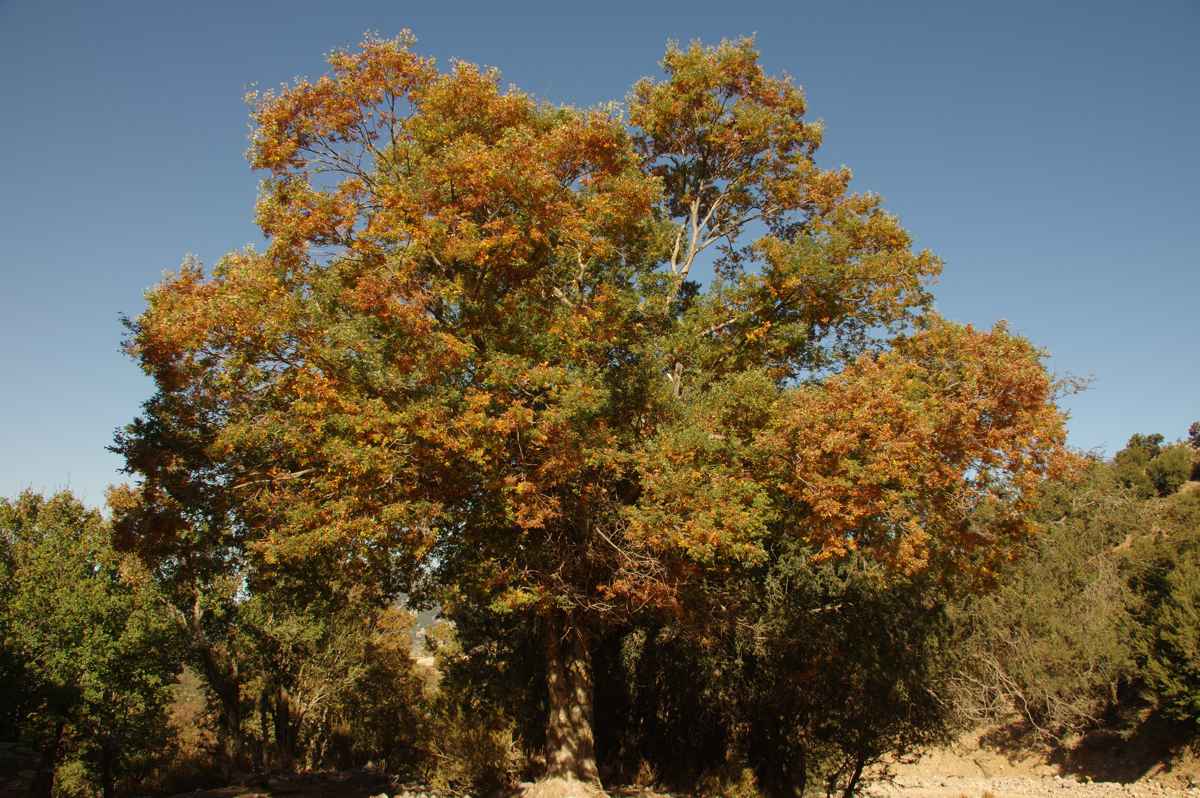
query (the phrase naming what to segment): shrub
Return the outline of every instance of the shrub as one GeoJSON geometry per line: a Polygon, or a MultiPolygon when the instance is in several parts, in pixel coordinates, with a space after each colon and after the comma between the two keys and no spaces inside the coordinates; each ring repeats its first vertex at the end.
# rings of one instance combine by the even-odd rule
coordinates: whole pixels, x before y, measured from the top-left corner
{"type": "Polygon", "coordinates": [[[1168,717],[1200,727],[1200,494],[1192,493],[1175,495],[1165,506],[1161,521],[1162,536],[1146,542],[1145,564],[1135,582],[1142,600],[1137,641],[1143,679],[1151,697],[1168,717]]]}
{"type": "Polygon", "coordinates": [[[451,789],[472,794],[489,794],[513,788],[519,780],[526,758],[520,747],[514,724],[493,706],[478,704],[461,705],[449,698],[438,703],[434,713],[427,745],[429,756],[426,775],[431,785],[438,789],[451,789]]]}
{"type": "Polygon", "coordinates": [[[1187,444],[1178,444],[1165,448],[1148,462],[1147,473],[1159,496],[1171,496],[1189,479],[1193,469],[1194,451],[1187,444]]]}
{"type": "Polygon", "coordinates": [[[961,664],[952,681],[958,706],[972,722],[993,721],[1016,711],[1041,737],[1056,738],[1095,722],[1116,697],[1117,687],[1134,671],[1133,647],[1129,637],[1134,597],[1127,582],[1125,546],[1148,526],[1147,508],[1124,483],[1122,471],[1097,462],[1076,482],[1051,483],[1044,488],[1037,513],[1044,531],[1028,542],[1022,556],[997,576],[995,590],[958,601],[952,610],[962,656],[961,664]]]}

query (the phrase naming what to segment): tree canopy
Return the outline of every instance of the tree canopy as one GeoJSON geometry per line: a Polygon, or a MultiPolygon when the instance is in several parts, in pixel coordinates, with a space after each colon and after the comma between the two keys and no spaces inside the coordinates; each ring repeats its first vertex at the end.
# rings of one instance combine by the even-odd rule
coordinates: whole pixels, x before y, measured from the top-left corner
{"type": "Polygon", "coordinates": [[[942,266],[932,253],[913,250],[911,238],[875,195],[850,191],[851,172],[817,166],[822,131],[792,80],[765,74],[751,40],[667,48],[661,76],[637,82],[625,105],[586,110],[543,103],[501,84],[497,72],[458,62],[442,72],[403,35],[330,55],[331,75],[253,96],[251,166],[267,172],[256,213],[269,245],[228,254],[209,274],[191,260],[149,292],[146,312],[131,322],[127,350],[155,380],[157,393],[115,443],[140,482],[111,496],[122,545],[153,556],[160,567],[214,574],[239,557],[254,562],[254,578],[368,592],[514,614],[539,631],[547,656],[549,772],[594,780],[588,640],[621,620],[650,613],[703,625],[737,610],[740,578],[797,549],[814,564],[864,557],[886,581],[927,578],[959,583],[985,578],[1031,530],[1026,511],[1039,482],[1066,467],[1064,421],[1038,349],[1000,324],[987,332],[938,318],[928,289],[942,266]]]}

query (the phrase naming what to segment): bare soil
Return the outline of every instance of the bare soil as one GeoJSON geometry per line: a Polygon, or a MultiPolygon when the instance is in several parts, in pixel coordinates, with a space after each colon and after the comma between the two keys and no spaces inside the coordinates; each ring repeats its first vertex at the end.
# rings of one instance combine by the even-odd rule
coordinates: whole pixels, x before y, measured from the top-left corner
{"type": "Polygon", "coordinates": [[[988,798],[1062,796],[1129,796],[1133,798],[1164,798],[1168,796],[1200,796],[1200,759],[1193,750],[1173,744],[1170,731],[1148,723],[1128,738],[1109,732],[1099,732],[1053,747],[1037,747],[1009,726],[967,733],[948,746],[932,750],[910,761],[890,763],[874,772],[866,793],[877,798],[988,798]]]}
{"type": "MultiPolygon", "coordinates": [[[[1055,746],[1038,746],[1017,726],[1004,726],[968,733],[946,746],[930,750],[911,760],[888,762],[868,773],[864,794],[869,798],[1150,798],[1200,798],[1200,753],[1177,743],[1178,730],[1146,722],[1125,736],[1104,730],[1055,746]]],[[[260,777],[223,788],[183,794],[175,798],[381,798],[464,798],[367,770],[280,777],[260,777]]],[[[665,793],[627,789],[609,793],[620,798],[673,798],[665,793]]],[[[555,794],[548,785],[523,784],[516,793],[555,794]]]]}

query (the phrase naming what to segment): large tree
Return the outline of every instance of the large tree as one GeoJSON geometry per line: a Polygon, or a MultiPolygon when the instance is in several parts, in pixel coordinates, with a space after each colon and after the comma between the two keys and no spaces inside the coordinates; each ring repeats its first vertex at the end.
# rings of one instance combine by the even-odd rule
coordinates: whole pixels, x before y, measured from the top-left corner
{"type": "Polygon", "coordinates": [[[127,540],[182,551],[237,539],[263,574],[300,568],[333,584],[401,587],[421,597],[520,614],[539,629],[547,657],[548,773],[595,781],[588,640],[606,626],[641,612],[699,619],[737,611],[737,593],[722,582],[771,557],[781,539],[824,562],[858,552],[895,573],[979,574],[1026,532],[1022,511],[1031,487],[1061,461],[1064,425],[1037,350],[1002,327],[982,332],[936,318],[927,288],[940,269],[871,194],[852,193],[848,169],[823,169],[813,160],[823,134],[793,82],[764,74],[751,40],[668,48],[661,78],[639,81],[625,106],[583,110],[546,104],[500,85],[497,73],[459,62],[442,73],[403,36],[331,54],[331,75],[254,97],[251,164],[267,173],[256,214],[269,246],[230,253],[208,274],[191,262],[149,292],[147,309],[131,326],[128,350],[155,380],[159,391],[118,443],[142,481],[117,504],[127,540]]]}

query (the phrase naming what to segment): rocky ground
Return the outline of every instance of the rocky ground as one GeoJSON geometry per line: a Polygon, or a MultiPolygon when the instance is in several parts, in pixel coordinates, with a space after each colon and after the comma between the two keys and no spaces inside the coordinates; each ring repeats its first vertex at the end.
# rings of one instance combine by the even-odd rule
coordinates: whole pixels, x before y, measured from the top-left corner
{"type": "Polygon", "coordinates": [[[867,787],[866,794],[878,798],[1003,798],[1040,798],[1054,796],[1085,798],[1104,796],[1128,796],[1132,798],[1167,798],[1175,796],[1200,796],[1200,788],[1175,786],[1165,782],[1150,780],[1124,784],[1117,782],[1090,782],[1062,776],[1013,776],[987,777],[947,776],[943,777],[901,779],[891,782],[877,782],[867,787]]]}

